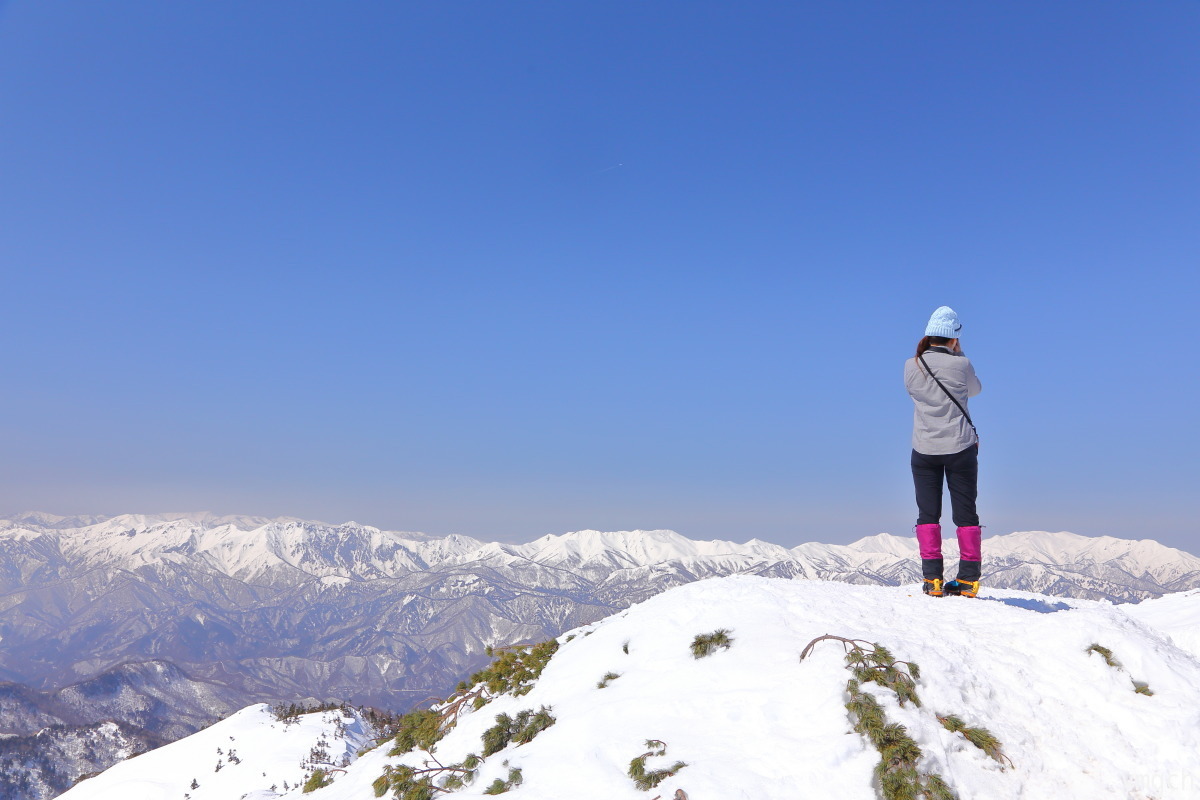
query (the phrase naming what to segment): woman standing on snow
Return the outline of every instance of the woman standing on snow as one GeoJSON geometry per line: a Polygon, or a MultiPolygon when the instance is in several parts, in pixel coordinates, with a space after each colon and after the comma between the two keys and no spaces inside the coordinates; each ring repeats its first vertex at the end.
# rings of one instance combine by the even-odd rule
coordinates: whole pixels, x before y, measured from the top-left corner
{"type": "Polygon", "coordinates": [[[911,462],[918,512],[915,530],[922,561],[923,591],[932,596],[947,594],[975,597],[979,590],[981,574],[981,530],[976,509],[979,439],[967,410],[967,400],[982,390],[971,363],[959,346],[958,333],[962,327],[954,310],[944,305],[934,312],[917,347],[916,356],[905,363],[905,386],[915,405],[911,462]],[[958,579],[944,584],[940,521],[942,508],[943,476],[950,493],[960,552],[958,579]]]}

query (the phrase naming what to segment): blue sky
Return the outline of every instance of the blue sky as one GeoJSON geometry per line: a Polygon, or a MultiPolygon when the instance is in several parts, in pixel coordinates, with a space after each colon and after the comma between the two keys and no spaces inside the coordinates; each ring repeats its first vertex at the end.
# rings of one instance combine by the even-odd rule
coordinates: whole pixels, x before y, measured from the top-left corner
{"type": "Polygon", "coordinates": [[[935,306],[954,306],[985,391],[971,406],[983,436],[980,511],[989,533],[1039,529],[1157,539],[1198,553],[1197,299],[1200,246],[1200,7],[1193,2],[831,3],[589,2],[113,3],[9,2],[0,7],[0,263],[5,310],[0,320],[0,512],[110,513],[185,510],[296,516],[515,541],[580,528],[673,528],[691,537],[844,542],[881,531],[907,535],[915,518],[908,464],[911,409],[900,373],[935,306]]]}

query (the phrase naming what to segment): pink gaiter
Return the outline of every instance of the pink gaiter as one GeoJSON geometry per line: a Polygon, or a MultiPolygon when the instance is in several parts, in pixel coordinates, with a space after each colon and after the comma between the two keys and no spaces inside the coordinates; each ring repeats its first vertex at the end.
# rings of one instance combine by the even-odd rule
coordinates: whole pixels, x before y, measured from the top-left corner
{"type": "Polygon", "coordinates": [[[957,535],[960,552],[960,559],[966,561],[981,561],[981,526],[970,526],[957,528],[957,535]]]}
{"type": "MultiPolygon", "coordinates": [[[[922,524],[915,527],[915,533],[918,541],[921,559],[942,559],[941,544],[941,524],[922,524]]],[[[978,544],[974,552],[978,553],[978,544]]],[[[961,533],[963,529],[959,529],[961,542],[961,533]]]]}

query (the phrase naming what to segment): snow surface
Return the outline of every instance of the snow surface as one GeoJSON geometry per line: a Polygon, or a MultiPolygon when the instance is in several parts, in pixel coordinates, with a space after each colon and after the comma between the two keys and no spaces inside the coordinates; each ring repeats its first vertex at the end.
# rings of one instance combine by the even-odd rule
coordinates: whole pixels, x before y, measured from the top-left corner
{"type": "Polygon", "coordinates": [[[286,725],[275,718],[265,703],[246,708],[200,732],[117,764],[95,777],[83,781],[60,796],[66,800],[200,800],[227,800],[271,798],[284,794],[283,785],[300,787],[308,775],[301,761],[307,761],[313,746],[323,746],[331,763],[340,763],[344,757],[353,758],[358,750],[372,741],[370,730],[356,713],[336,710],[303,715],[295,723],[286,725]],[[230,761],[232,751],[240,761],[230,761]],[[199,786],[191,789],[193,779],[199,786]]]}
{"type": "MultiPolygon", "coordinates": [[[[840,643],[823,641],[803,663],[798,658],[807,643],[825,633],[882,643],[899,659],[919,662],[921,708],[899,706],[893,696],[868,683],[892,721],[903,723],[924,752],[921,768],[939,773],[965,800],[1024,798],[1155,800],[1200,798],[1200,660],[1124,610],[1108,603],[1055,598],[1022,592],[992,590],[978,600],[923,597],[915,587],[880,587],[735,576],[688,583],[568,635],[529,695],[499,697],[477,712],[465,714],[434,751],[444,765],[481,750],[480,737],[498,714],[549,706],[558,722],[525,746],[511,746],[487,759],[473,784],[452,797],[475,798],[510,766],[522,768],[524,783],[508,794],[518,800],[672,798],[679,787],[693,800],[791,800],[801,796],[875,800],[872,771],[879,755],[852,729],[844,704],[847,673],[840,643]],[[666,742],[666,756],[648,761],[650,769],[682,759],[688,766],[649,793],[638,791],[626,774],[631,759],[644,753],[647,738],[666,742]],[[1002,765],[938,723],[935,715],[955,714],[972,726],[984,726],[999,738],[1012,766],[1002,765]],[[733,647],[697,661],[689,652],[693,637],[720,628],[731,630],[733,647]],[[1109,648],[1124,665],[1116,670],[1086,649],[1095,642],[1109,648]],[[1149,683],[1153,697],[1133,692],[1134,679],[1149,683]],[[610,670],[621,675],[602,690],[596,684],[610,670]]],[[[289,732],[265,729],[262,711],[251,709],[212,729],[120,765],[63,796],[69,799],[182,797],[182,791],[161,792],[162,773],[207,770],[200,782],[245,775],[246,781],[227,787],[221,797],[271,798],[258,775],[295,764],[304,747],[274,743],[289,732]],[[215,742],[228,735],[218,729],[241,719],[239,733],[272,759],[272,766],[211,773],[213,742],[194,748],[191,741],[210,734],[215,742]],[[172,748],[181,755],[155,763],[151,758],[172,748]],[[111,794],[86,793],[89,784],[106,787],[111,794]]],[[[330,786],[308,795],[315,800],[369,800],[372,782],[391,763],[425,764],[424,752],[390,758],[386,744],[360,757],[330,786]]]]}
{"type": "Polygon", "coordinates": [[[1191,590],[1133,604],[1120,606],[1124,611],[1134,618],[1139,620],[1168,635],[1175,645],[1200,659],[1200,590],[1191,590]]]}

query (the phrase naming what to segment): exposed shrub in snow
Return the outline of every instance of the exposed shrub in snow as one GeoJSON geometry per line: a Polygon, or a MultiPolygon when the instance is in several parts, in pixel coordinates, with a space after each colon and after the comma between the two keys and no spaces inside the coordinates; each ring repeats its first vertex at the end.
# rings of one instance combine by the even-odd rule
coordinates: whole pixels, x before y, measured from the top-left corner
{"type": "Polygon", "coordinates": [[[609,671],[603,677],[597,684],[597,688],[606,688],[611,681],[620,677],[621,674],[609,671]]]}
{"type": "Polygon", "coordinates": [[[864,684],[874,683],[893,692],[902,706],[909,702],[920,708],[921,703],[916,693],[916,682],[921,674],[917,663],[896,660],[888,649],[880,644],[828,635],[810,641],[801,654],[801,661],[810,654],[817,643],[828,640],[841,642],[846,652],[845,661],[854,676],[847,681],[848,701],[845,706],[850,714],[854,730],[865,737],[880,754],[880,760],[874,769],[883,800],[955,800],[956,795],[939,775],[917,770],[922,751],[903,725],[887,722],[885,711],[874,696],[863,689],[864,684]]]}
{"type": "Polygon", "coordinates": [[[690,649],[694,658],[699,659],[713,654],[719,649],[727,649],[731,647],[733,640],[730,636],[730,631],[726,629],[719,629],[711,633],[698,635],[694,639],[690,649]]]}
{"type": "Polygon", "coordinates": [[[549,640],[536,645],[520,645],[507,648],[488,648],[486,653],[496,658],[489,666],[471,676],[469,683],[473,685],[481,684],[493,695],[509,693],[519,696],[527,693],[559,646],[557,640],[549,640]]]}
{"type": "Polygon", "coordinates": [[[494,717],[496,724],[482,733],[482,753],[485,758],[505,748],[510,743],[515,727],[514,720],[505,712],[494,717]]]}
{"type": "Polygon", "coordinates": [[[513,741],[520,745],[526,744],[531,741],[542,731],[553,725],[556,721],[550,712],[550,708],[542,706],[539,711],[530,715],[528,719],[521,724],[523,716],[528,712],[523,711],[518,716],[517,721],[520,728],[513,737],[513,741]]]}
{"type": "MultiPolygon", "coordinates": [[[[520,768],[510,768],[507,779],[496,778],[488,788],[484,790],[483,794],[488,795],[498,795],[506,792],[522,783],[522,776],[520,768]]],[[[508,762],[504,762],[506,766],[508,762]]]]}
{"type": "Polygon", "coordinates": [[[401,718],[398,731],[393,739],[394,746],[388,755],[399,755],[417,748],[430,751],[445,732],[441,715],[432,709],[412,711],[401,718]]]}
{"type": "Polygon", "coordinates": [[[645,746],[650,749],[645,753],[631,760],[627,774],[632,778],[638,789],[645,791],[655,787],[665,779],[674,775],[688,765],[684,762],[676,761],[671,767],[655,770],[646,770],[646,762],[647,758],[664,756],[666,752],[666,744],[660,740],[646,740],[645,746]]]}
{"type": "Polygon", "coordinates": [[[451,772],[442,779],[441,785],[443,789],[450,790],[461,788],[474,780],[481,759],[476,754],[469,754],[462,763],[446,768],[451,772]]]}
{"type": "Polygon", "coordinates": [[[543,706],[535,713],[531,708],[519,712],[515,718],[503,713],[496,716],[496,724],[482,734],[483,756],[487,757],[503,749],[513,742],[519,745],[529,743],[539,733],[554,724],[556,720],[551,714],[551,709],[543,706]]]}
{"type": "Polygon", "coordinates": [[[390,788],[396,800],[432,800],[435,790],[431,776],[425,775],[418,777],[415,769],[407,766],[393,767],[389,765],[384,772],[373,784],[373,789],[376,797],[382,797],[390,788]]]}
{"type": "MultiPolygon", "coordinates": [[[[487,653],[496,657],[494,662],[459,685],[454,696],[431,709],[415,711],[401,718],[390,756],[398,756],[416,749],[428,750],[432,759],[423,770],[407,766],[387,766],[383,774],[372,783],[377,798],[391,790],[398,800],[426,800],[436,793],[461,788],[475,778],[480,758],[472,754],[460,764],[443,765],[432,755],[436,743],[455,726],[465,705],[478,710],[495,696],[505,692],[522,695],[528,692],[558,647],[555,639],[534,646],[522,645],[506,648],[489,648],[487,653]]],[[[555,723],[550,708],[543,706],[536,712],[531,709],[523,710],[514,718],[506,714],[496,715],[496,725],[484,732],[482,738],[484,758],[500,751],[511,743],[524,744],[555,723]]]]}
{"type": "Polygon", "coordinates": [[[986,729],[981,727],[969,727],[958,717],[954,715],[942,716],[938,714],[938,719],[946,730],[955,733],[961,733],[969,742],[985,752],[988,756],[1001,763],[1011,763],[1003,753],[998,739],[986,729]]]}
{"type": "Polygon", "coordinates": [[[920,676],[919,666],[915,663],[895,660],[888,649],[878,644],[873,644],[872,649],[868,651],[855,643],[846,655],[847,664],[851,667],[855,679],[861,683],[875,683],[894,692],[902,706],[910,701],[919,708],[921,704],[916,692],[916,681],[920,676]]]}
{"type": "Polygon", "coordinates": [[[312,774],[303,786],[302,793],[309,793],[317,789],[322,788],[331,784],[332,780],[323,769],[317,768],[312,774]]]}
{"type": "Polygon", "coordinates": [[[478,710],[499,694],[508,693],[518,696],[528,693],[559,646],[556,640],[549,640],[536,645],[519,645],[503,648],[487,648],[486,653],[496,658],[489,666],[472,675],[469,681],[460,682],[455,693],[443,703],[435,707],[439,720],[439,738],[456,725],[459,716],[468,705],[473,710],[478,710]]]}
{"type": "Polygon", "coordinates": [[[381,797],[391,789],[396,800],[430,800],[435,796],[435,792],[446,792],[461,788],[474,780],[480,759],[472,753],[462,763],[446,766],[436,762],[426,762],[426,767],[422,769],[404,765],[385,767],[385,772],[373,782],[372,787],[376,797],[381,797]],[[433,783],[438,778],[441,783],[440,788],[433,783]]]}
{"type": "Polygon", "coordinates": [[[1094,643],[1087,648],[1087,653],[1095,652],[1103,658],[1107,665],[1113,668],[1122,669],[1122,664],[1116,658],[1111,650],[1097,643],[1094,643]]]}
{"type": "MultiPolygon", "coordinates": [[[[1094,643],[1087,648],[1087,653],[1095,652],[1103,658],[1108,666],[1119,670],[1124,671],[1124,667],[1111,650],[1097,643],[1094,643]]],[[[1147,683],[1130,678],[1136,693],[1152,697],[1154,693],[1150,689],[1147,683]]]]}

